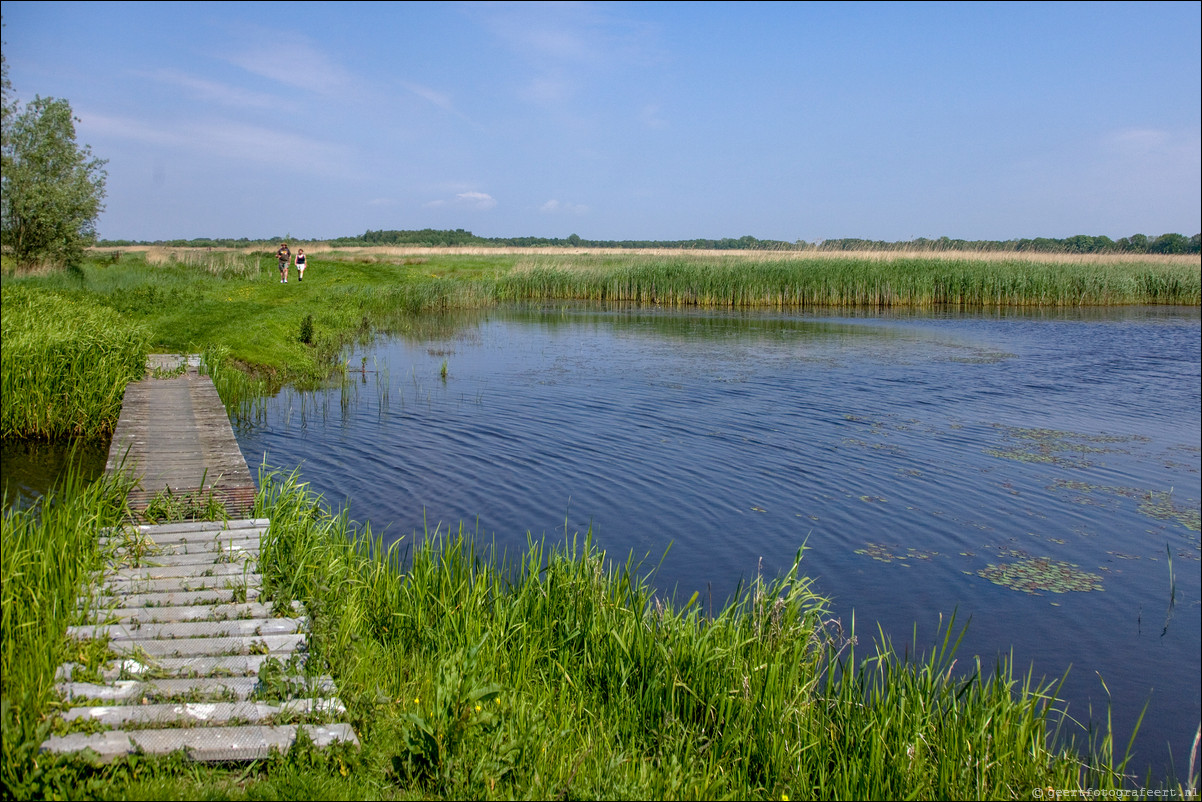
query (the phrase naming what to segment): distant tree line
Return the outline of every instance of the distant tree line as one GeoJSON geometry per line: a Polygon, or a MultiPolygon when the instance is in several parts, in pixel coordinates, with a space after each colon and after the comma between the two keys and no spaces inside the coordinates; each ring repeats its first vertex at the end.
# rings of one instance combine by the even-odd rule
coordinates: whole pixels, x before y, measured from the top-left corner
{"type": "Polygon", "coordinates": [[[825,250],[905,250],[928,251],[977,251],[1067,253],[1091,254],[1096,253],[1135,253],[1178,254],[1199,253],[1202,245],[1202,233],[1188,238],[1178,233],[1168,233],[1158,237],[1136,234],[1115,241],[1106,236],[1077,235],[1066,238],[1027,238],[1002,241],[951,239],[947,237],[936,239],[919,238],[909,241],[889,242],[850,238],[827,240],[814,246],[825,250]]]}
{"type": "MultiPolygon", "coordinates": [[[[830,239],[819,242],[762,240],[749,235],[737,238],[669,240],[588,240],[573,234],[565,238],[528,237],[480,237],[463,230],[369,230],[362,235],[330,239],[327,244],[336,247],[396,246],[448,247],[453,246],[498,247],[568,247],[602,249],[668,249],[817,251],[974,251],[1091,254],[1197,254],[1202,246],[1202,233],[1188,237],[1174,232],[1154,237],[1138,234],[1113,240],[1106,236],[1077,235],[1065,238],[1026,238],[1001,241],[952,239],[947,237],[935,239],[922,238],[906,241],[888,241],[853,238],[830,239]]],[[[100,244],[111,246],[156,245],[171,247],[209,247],[236,248],[273,244],[295,238],[286,236],[258,240],[207,238],[145,242],[122,240],[103,240],[100,244]]]]}

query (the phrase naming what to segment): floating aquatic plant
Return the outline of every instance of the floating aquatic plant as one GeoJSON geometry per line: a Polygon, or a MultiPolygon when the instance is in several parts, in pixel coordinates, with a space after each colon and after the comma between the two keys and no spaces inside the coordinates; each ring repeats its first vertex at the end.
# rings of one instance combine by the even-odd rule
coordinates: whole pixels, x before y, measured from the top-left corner
{"type": "Polygon", "coordinates": [[[921,550],[907,547],[904,554],[900,553],[900,547],[883,544],[868,542],[863,549],[857,549],[854,553],[868,556],[875,560],[887,563],[896,562],[906,565],[906,560],[912,559],[929,560],[932,556],[936,556],[938,552],[921,550]]]}
{"type": "Polygon", "coordinates": [[[844,438],[841,444],[880,451],[885,451],[898,456],[904,455],[905,451],[900,447],[892,444],[882,443],[871,443],[862,439],[852,438],[844,438]]]}
{"type": "Polygon", "coordinates": [[[1096,485],[1084,482],[1058,479],[1048,488],[1052,490],[1067,490],[1082,494],[1072,499],[1077,503],[1099,503],[1089,501],[1085,497],[1096,492],[1139,500],[1138,512],[1158,520],[1168,520],[1176,522],[1185,528],[1195,532],[1200,530],[1200,512],[1196,502],[1186,505],[1177,505],[1173,499],[1173,491],[1146,491],[1128,487],[1096,485]]]}
{"type": "Polygon", "coordinates": [[[1018,442],[1011,449],[984,449],[985,453],[996,457],[1020,462],[1052,464],[1064,467],[1084,468],[1093,465],[1084,455],[1091,454],[1124,451],[1111,446],[1118,443],[1137,442],[1147,442],[1148,438],[1141,436],[1123,435],[1087,434],[1040,428],[1005,427],[1005,439],[1018,442]]]}
{"type": "Polygon", "coordinates": [[[1182,507],[1175,504],[1172,499],[1172,492],[1150,491],[1144,495],[1139,505],[1140,512],[1153,518],[1161,520],[1174,520],[1186,529],[1196,532],[1200,530],[1200,512],[1198,506],[1182,507]]]}
{"type": "Polygon", "coordinates": [[[1043,557],[1028,557],[1012,563],[991,564],[977,571],[978,575],[1004,587],[1036,595],[1046,591],[1054,593],[1103,591],[1102,576],[1080,570],[1077,566],[1043,557]]]}

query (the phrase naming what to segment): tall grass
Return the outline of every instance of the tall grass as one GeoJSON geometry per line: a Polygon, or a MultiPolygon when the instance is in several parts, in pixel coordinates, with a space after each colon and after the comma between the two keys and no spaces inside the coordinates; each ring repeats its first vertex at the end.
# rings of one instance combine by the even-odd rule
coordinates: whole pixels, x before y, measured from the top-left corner
{"type": "Polygon", "coordinates": [[[925,257],[880,259],[818,258],[700,256],[650,257],[598,255],[568,258],[544,257],[525,260],[496,282],[496,296],[502,300],[565,298],[687,306],[846,307],[871,308],[953,306],[980,308],[1011,306],[1099,306],[1133,304],[1198,304],[1202,299],[1198,266],[1172,263],[1039,261],[925,257]]]}
{"type": "Polygon", "coordinates": [[[150,266],[181,265],[203,271],[209,275],[226,278],[252,278],[258,275],[260,271],[259,261],[255,253],[230,249],[200,249],[190,248],[170,249],[158,247],[150,247],[145,252],[145,261],[150,266]]]}
{"type": "Polygon", "coordinates": [[[613,561],[586,536],[554,546],[533,542],[515,562],[482,550],[465,531],[417,533],[407,548],[353,528],[344,515],[330,514],[296,477],[266,476],[256,512],[274,521],[261,557],[278,605],[302,597],[315,617],[315,649],[331,667],[365,746],[361,770],[386,782],[383,793],[402,788],[427,798],[992,798],[1028,795],[1032,788],[1116,788],[1131,780],[1111,754],[1109,736],[1077,748],[1060,729],[1077,727],[1060,711],[1053,686],[1015,675],[1010,664],[955,666],[955,621],[948,623],[941,646],[927,655],[900,654],[883,638],[859,657],[854,628],[844,633],[796,565],[779,580],[757,579],[715,615],[703,615],[695,598],[679,608],[659,600],[636,562],[613,561]]]}
{"type": "Polygon", "coordinates": [[[0,362],[0,436],[29,438],[102,437],[112,432],[118,418],[126,383],[144,375],[149,335],[143,328],[129,324],[119,314],[87,297],[36,291],[20,286],[5,286],[2,299],[2,329],[3,350],[0,362]]]}
{"type": "Polygon", "coordinates": [[[102,479],[87,485],[75,470],[69,470],[63,481],[34,507],[18,509],[5,505],[0,532],[0,572],[3,576],[0,609],[0,687],[2,694],[3,755],[0,772],[6,797],[65,798],[62,790],[52,790],[72,779],[39,763],[38,748],[48,732],[47,718],[54,701],[54,676],[69,647],[65,629],[83,612],[76,607],[77,596],[88,586],[89,573],[99,567],[98,530],[119,523],[129,512],[125,500],[128,487],[121,479],[102,479]]]}
{"type": "Polygon", "coordinates": [[[86,488],[71,482],[38,511],[7,512],[3,520],[3,779],[7,797],[190,798],[214,793],[239,798],[730,798],[749,799],[1016,798],[1042,787],[1074,792],[1132,787],[1124,758],[1115,759],[1107,725],[1079,747],[1068,737],[1078,726],[1060,711],[1055,685],[1015,674],[1009,662],[956,664],[957,624],[949,620],[938,647],[924,654],[900,652],[884,639],[858,646],[854,624],[844,631],[796,565],[778,579],[755,578],[716,614],[703,613],[695,597],[681,606],[660,601],[639,563],[612,560],[585,535],[552,546],[534,541],[513,560],[485,550],[464,530],[424,532],[392,546],[327,506],[294,475],[263,474],[254,514],[272,519],[259,556],[265,595],[281,610],[300,599],[313,619],[310,658],[318,670],[332,670],[363,749],[275,759],[248,770],[186,767],[177,761],[134,758],[101,770],[36,753],[55,703],[51,686],[81,581],[99,561],[94,534],[123,515],[124,490],[104,481],[86,488]]]}

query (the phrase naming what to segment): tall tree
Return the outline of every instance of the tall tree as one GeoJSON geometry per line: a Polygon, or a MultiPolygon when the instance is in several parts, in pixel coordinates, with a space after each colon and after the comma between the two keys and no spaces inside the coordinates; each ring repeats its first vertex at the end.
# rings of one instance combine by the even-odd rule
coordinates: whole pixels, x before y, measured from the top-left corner
{"type": "Polygon", "coordinates": [[[90,147],[77,145],[75,127],[76,119],[68,102],[62,99],[37,97],[22,110],[13,96],[5,59],[3,66],[2,174],[0,178],[0,243],[21,267],[44,263],[71,266],[81,261],[85,247],[95,241],[95,225],[102,208],[107,174],[103,167],[106,161],[93,157],[90,147]]]}

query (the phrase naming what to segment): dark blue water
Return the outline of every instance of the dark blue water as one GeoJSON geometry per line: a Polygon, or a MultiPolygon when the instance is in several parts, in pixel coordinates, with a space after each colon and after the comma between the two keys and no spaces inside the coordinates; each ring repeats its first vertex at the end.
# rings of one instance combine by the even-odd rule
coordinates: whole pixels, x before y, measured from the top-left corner
{"type": "Polygon", "coordinates": [[[350,515],[395,539],[459,525],[514,555],[524,550],[528,534],[554,541],[589,529],[611,558],[644,557],[657,587],[719,607],[742,580],[784,572],[804,545],[803,569],[863,642],[876,636],[878,623],[900,648],[914,636],[927,645],[950,614],[969,624],[960,660],[1012,653],[1018,666],[1050,679],[1069,674],[1062,692],[1075,718],[1103,720],[1110,704],[1121,748],[1146,703],[1135,765],[1184,774],[1200,714],[1200,334],[1199,310],[1140,309],[1085,312],[849,316],[548,306],[442,319],[423,332],[381,341],[349,358],[353,383],[324,393],[284,392],[269,402],[259,423],[241,428],[238,440],[249,463],[294,467],[334,506],[350,498],[350,515]]]}

